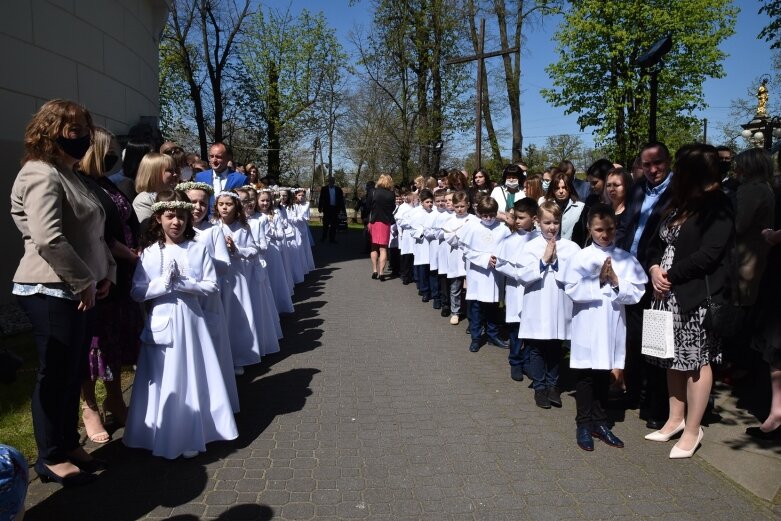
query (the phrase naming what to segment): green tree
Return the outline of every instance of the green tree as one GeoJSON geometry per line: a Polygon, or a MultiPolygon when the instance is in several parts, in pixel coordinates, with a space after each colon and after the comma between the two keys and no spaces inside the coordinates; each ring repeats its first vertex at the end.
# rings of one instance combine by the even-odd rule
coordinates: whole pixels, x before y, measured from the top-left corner
{"type": "Polygon", "coordinates": [[[777,49],[781,48],[781,0],[766,0],[764,4],[759,11],[760,14],[765,14],[770,18],[770,22],[762,30],[758,37],[772,44],[770,48],[777,49]]]}
{"type": "Polygon", "coordinates": [[[706,106],[703,94],[703,83],[708,78],[720,78],[725,74],[721,62],[725,56],[718,45],[734,32],[737,11],[730,0],[581,0],[572,4],[556,34],[558,61],[547,68],[554,86],[541,92],[553,105],[565,107],[567,114],[577,114],[580,128],[594,127],[598,145],[612,149],[612,158],[626,165],[638,148],[648,138],[649,82],[647,71],[636,68],[635,62],[653,43],[668,34],[672,36],[673,48],[666,56],[659,80],[658,136],[674,148],[680,139],[691,140],[699,136],[699,130],[691,136],[686,132],[694,127],[693,111],[706,106]]]}
{"type": "Polygon", "coordinates": [[[249,110],[263,122],[267,145],[267,166],[269,175],[279,177],[283,145],[296,142],[308,131],[314,130],[319,124],[315,107],[330,79],[336,81],[346,59],[333,28],[329,26],[322,12],[315,14],[303,9],[296,18],[289,11],[259,10],[248,22],[245,28],[246,36],[241,46],[240,57],[245,72],[244,91],[249,110]]]}

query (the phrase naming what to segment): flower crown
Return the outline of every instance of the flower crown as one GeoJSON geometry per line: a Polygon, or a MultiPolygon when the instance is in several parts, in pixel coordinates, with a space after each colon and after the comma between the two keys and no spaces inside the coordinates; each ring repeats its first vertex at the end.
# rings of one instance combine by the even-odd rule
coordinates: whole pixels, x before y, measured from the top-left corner
{"type": "Polygon", "coordinates": [[[175,189],[178,191],[201,190],[211,195],[214,191],[213,187],[209,183],[197,182],[190,181],[177,184],[175,189]]]}
{"type": "Polygon", "coordinates": [[[232,191],[220,191],[216,196],[216,198],[221,198],[219,197],[227,196],[232,198],[239,202],[240,202],[240,198],[239,195],[232,191]]]}
{"type": "Polygon", "coordinates": [[[153,204],[151,208],[152,212],[155,213],[166,210],[179,210],[192,211],[194,207],[193,203],[182,201],[161,201],[153,204]]]}
{"type": "Polygon", "coordinates": [[[245,190],[252,190],[257,192],[257,190],[254,185],[249,184],[247,185],[242,186],[238,189],[245,190]]]}

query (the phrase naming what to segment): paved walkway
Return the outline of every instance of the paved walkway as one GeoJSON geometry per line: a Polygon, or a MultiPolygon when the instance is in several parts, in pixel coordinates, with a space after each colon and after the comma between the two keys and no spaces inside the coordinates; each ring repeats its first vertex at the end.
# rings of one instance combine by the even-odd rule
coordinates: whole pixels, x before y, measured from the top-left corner
{"type": "Polygon", "coordinates": [[[563,408],[544,411],[535,407],[530,389],[510,380],[505,351],[486,345],[478,354],[468,353],[464,326],[451,326],[417,298],[412,286],[370,280],[367,260],[360,254],[359,235],[340,235],[340,245],[318,245],[318,268],[298,291],[295,318],[285,319],[283,351],[240,379],[242,410],[238,417],[240,438],[233,442],[211,444],[209,452],[191,460],[166,461],[139,450],[127,450],[118,439],[94,452],[113,463],[94,485],[71,491],[35,481],[30,490],[27,520],[102,520],[173,519],[181,521],[299,519],[446,520],[691,519],[724,520],[774,519],[778,515],[698,459],[673,462],[666,457],[671,446],[643,441],[644,425],[631,414],[613,429],[628,445],[622,451],[597,443],[594,453],[583,453],[574,443],[574,399],[565,393],[563,408]]]}

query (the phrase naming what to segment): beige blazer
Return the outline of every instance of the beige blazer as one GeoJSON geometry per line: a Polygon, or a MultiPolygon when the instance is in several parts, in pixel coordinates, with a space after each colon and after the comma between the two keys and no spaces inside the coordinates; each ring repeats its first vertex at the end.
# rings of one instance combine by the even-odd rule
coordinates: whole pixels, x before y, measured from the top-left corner
{"type": "Polygon", "coordinates": [[[103,238],[105,217],[103,208],[75,172],[42,161],[29,161],[20,170],[13,185],[11,195],[11,214],[24,239],[24,253],[13,279],[17,283],[33,284],[64,283],[76,295],[91,285],[107,278],[114,283],[116,278],[116,264],[103,238]]]}

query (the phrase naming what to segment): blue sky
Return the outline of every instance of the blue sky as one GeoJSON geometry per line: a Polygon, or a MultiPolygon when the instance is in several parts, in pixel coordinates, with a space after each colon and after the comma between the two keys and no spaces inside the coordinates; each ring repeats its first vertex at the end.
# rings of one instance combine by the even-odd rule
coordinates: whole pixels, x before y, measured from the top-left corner
{"type": "MultiPolygon", "coordinates": [[[[756,39],[756,35],[767,22],[766,16],[757,13],[761,3],[757,0],[735,0],[734,4],[741,9],[737,19],[736,33],[722,44],[722,49],[729,55],[723,63],[727,74],[724,78],[707,81],[704,86],[705,98],[710,107],[695,114],[698,118],[708,118],[708,140],[717,144],[722,139],[721,128],[729,119],[729,106],[732,99],[747,96],[752,85],[758,77],[771,71],[771,54],[768,43],[756,39]]],[[[560,134],[578,134],[588,146],[594,143],[589,130],[581,133],[574,116],[565,116],[563,108],[551,106],[539,94],[540,88],[548,86],[549,82],[545,69],[555,58],[552,36],[559,22],[557,18],[549,18],[540,26],[526,33],[527,42],[522,59],[522,110],[524,147],[531,142],[539,146],[544,144],[546,136],[560,134]]],[[[305,8],[311,11],[323,11],[332,26],[336,29],[340,39],[348,52],[353,51],[347,35],[357,24],[369,28],[371,24],[372,0],[362,0],[351,6],[349,0],[266,0],[263,5],[283,10],[289,7],[293,13],[305,8]]],[[[467,147],[471,147],[472,132],[457,141],[467,147]]],[[[735,135],[739,134],[742,121],[731,123],[735,130],[735,135]]],[[[502,143],[503,150],[509,149],[509,138],[502,143]]],[[[497,44],[486,42],[487,49],[497,48],[497,44]]],[[[770,96],[781,96],[781,92],[770,91],[770,96]]],[[[494,113],[495,120],[501,115],[494,113]]],[[[490,32],[488,21],[486,33],[490,32]]],[[[454,153],[459,157],[466,154],[454,153]]]]}

